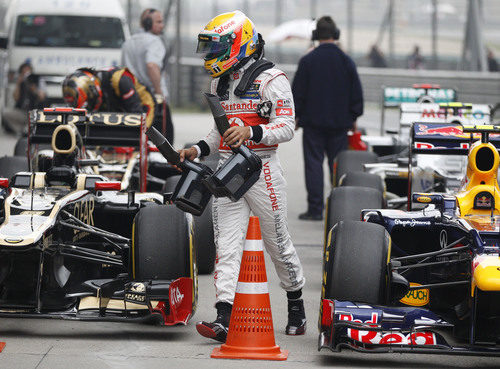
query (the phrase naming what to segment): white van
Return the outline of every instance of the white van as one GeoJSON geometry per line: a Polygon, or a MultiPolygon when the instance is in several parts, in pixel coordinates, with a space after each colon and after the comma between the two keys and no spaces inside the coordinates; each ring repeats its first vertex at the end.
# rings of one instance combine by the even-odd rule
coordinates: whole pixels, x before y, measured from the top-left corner
{"type": "Polygon", "coordinates": [[[5,21],[7,38],[8,90],[3,89],[3,97],[0,105],[13,106],[12,94],[15,84],[15,75],[21,63],[28,61],[32,64],[34,73],[45,82],[49,103],[56,102],[61,99],[61,82],[67,74],[80,67],[102,67],[120,65],[121,46],[125,39],[129,37],[129,32],[124,11],[119,0],[12,0],[7,11],[5,21]]]}

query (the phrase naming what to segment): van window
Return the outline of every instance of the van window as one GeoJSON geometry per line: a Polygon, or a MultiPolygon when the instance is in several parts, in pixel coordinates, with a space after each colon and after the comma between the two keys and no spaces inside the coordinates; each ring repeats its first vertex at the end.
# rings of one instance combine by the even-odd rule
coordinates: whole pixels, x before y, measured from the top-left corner
{"type": "Polygon", "coordinates": [[[19,46],[42,47],[62,47],[85,48],[120,48],[124,40],[124,35],[122,25],[120,19],[107,17],[69,16],[41,15],[20,15],[17,22],[15,34],[15,45],[19,46]]]}

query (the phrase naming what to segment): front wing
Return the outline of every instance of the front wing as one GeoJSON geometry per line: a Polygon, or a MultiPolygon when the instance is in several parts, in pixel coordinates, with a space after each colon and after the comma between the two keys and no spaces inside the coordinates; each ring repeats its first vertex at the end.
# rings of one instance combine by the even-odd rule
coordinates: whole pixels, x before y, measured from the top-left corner
{"type": "Polygon", "coordinates": [[[130,282],[125,284],[125,289],[120,279],[92,280],[85,282],[83,286],[73,293],[68,293],[66,297],[73,297],[77,299],[76,304],[69,309],[64,311],[49,312],[36,309],[26,309],[0,308],[0,316],[7,317],[42,318],[55,318],[94,321],[133,321],[138,322],[156,320],[161,324],[169,326],[179,324],[186,325],[194,313],[195,307],[193,289],[193,282],[191,278],[184,277],[171,281],[130,282]]]}
{"type": "Polygon", "coordinates": [[[464,345],[456,345],[450,335],[453,325],[430,311],[425,309],[412,307],[391,307],[373,306],[329,299],[322,299],[320,317],[320,332],[318,344],[318,350],[325,348],[337,352],[344,348],[349,348],[357,351],[374,353],[393,352],[422,353],[500,356],[500,348],[496,346],[464,345]]]}

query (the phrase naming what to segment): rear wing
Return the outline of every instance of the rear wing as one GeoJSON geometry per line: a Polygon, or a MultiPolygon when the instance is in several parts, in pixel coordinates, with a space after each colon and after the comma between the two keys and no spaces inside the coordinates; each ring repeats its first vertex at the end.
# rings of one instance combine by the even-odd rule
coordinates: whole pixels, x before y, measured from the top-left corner
{"type": "Polygon", "coordinates": [[[383,87],[383,107],[398,107],[403,103],[417,102],[424,96],[431,97],[434,103],[447,103],[456,101],[457,97],[457,93],[455,89],[449,88],[442,88],[438,85],[426,84],[414,84],[411,88],[405,87],[383,87]]]}
{"type": "Polygon", "coordinates": [[[400,106],[400,127],[410,127],[414,122],[429,123],[451,123],[472,124],[476,125],[483,124],[489,124],[491,121],[491,106],[484,104],[468,104],[456,102],[452,103],[441,104],[433,103],[402,103],[400,106]]]}
{"type": "Polygon", "coordinates": [[[380,134],[384,135],[385,117],[385,109],[398,108],[403,103],[429,102],[434,103],[447,103],[456,101],[457,97],[457,93],[455,89],[449,88],[442,88],[438,85],[434,84],[415,84],[411,87],[392,87],[382,86],[382,94],[381,101],[382,105],[381,114],[381,125],[380,134]]]}
{"type": "Polygon", "coordinates": [[[45,108],[47,109],[33,110],[29,111],[29,134],[30,142],[35,144],[42,143],[50,143],[52,138],[52,134],[57,126],[66,121],[75,125],[79,132],[85,145],[126,146],[141,147],[141,128],[146,119],[143,113],[98,112],[94,113],[82,114],[76,109],[60,108],[45,108]]]}
{"type": "MultiPolygon", "coordinates": [[[[141,192],[146,192],[147,160],[147,138],[145,134],[146,126],[145,121],[146,115],[142,113],[103,112],[89,113],[84,109],[62,108],[46,108],[38,110],[30,110],[29,115],[29,125],[28,144],[52,143],[52,134],[58,125],[71,123],[75,125],[82,139],[83,145],[90,146],[100,145],[113,147],[122,146],[137,147],[139,151],[140,179],[139,188],[141,192]]],[[[28,150],[28,162],[31,163],[30,150],[28,150]]]]}
{"type": "Polygon", "coordinates": [[[463,155],[467,154],[469,148],[472,143],[480,139],[482,132],[488,132],[489,136],[489,141],[500,151],[500,131],[497,126],[487,124],[475,125],[464,125],[457,123],[439,123],[417,122],[412,125],[411,131],[410,148],[410,154],[463,155]]]}

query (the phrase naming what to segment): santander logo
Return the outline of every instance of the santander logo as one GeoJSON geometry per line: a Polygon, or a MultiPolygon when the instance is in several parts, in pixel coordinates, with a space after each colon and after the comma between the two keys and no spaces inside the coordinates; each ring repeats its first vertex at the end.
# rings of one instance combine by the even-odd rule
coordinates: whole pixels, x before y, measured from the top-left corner
{"type": "Polygon", "coordinates": [[[235,25],[235,21],[233,20],[229,22],[220,26],[219,28],[215,29],[215,32],[219,34],[220,34],[224,31],[231,27],[231,26],[235,25]]]}

